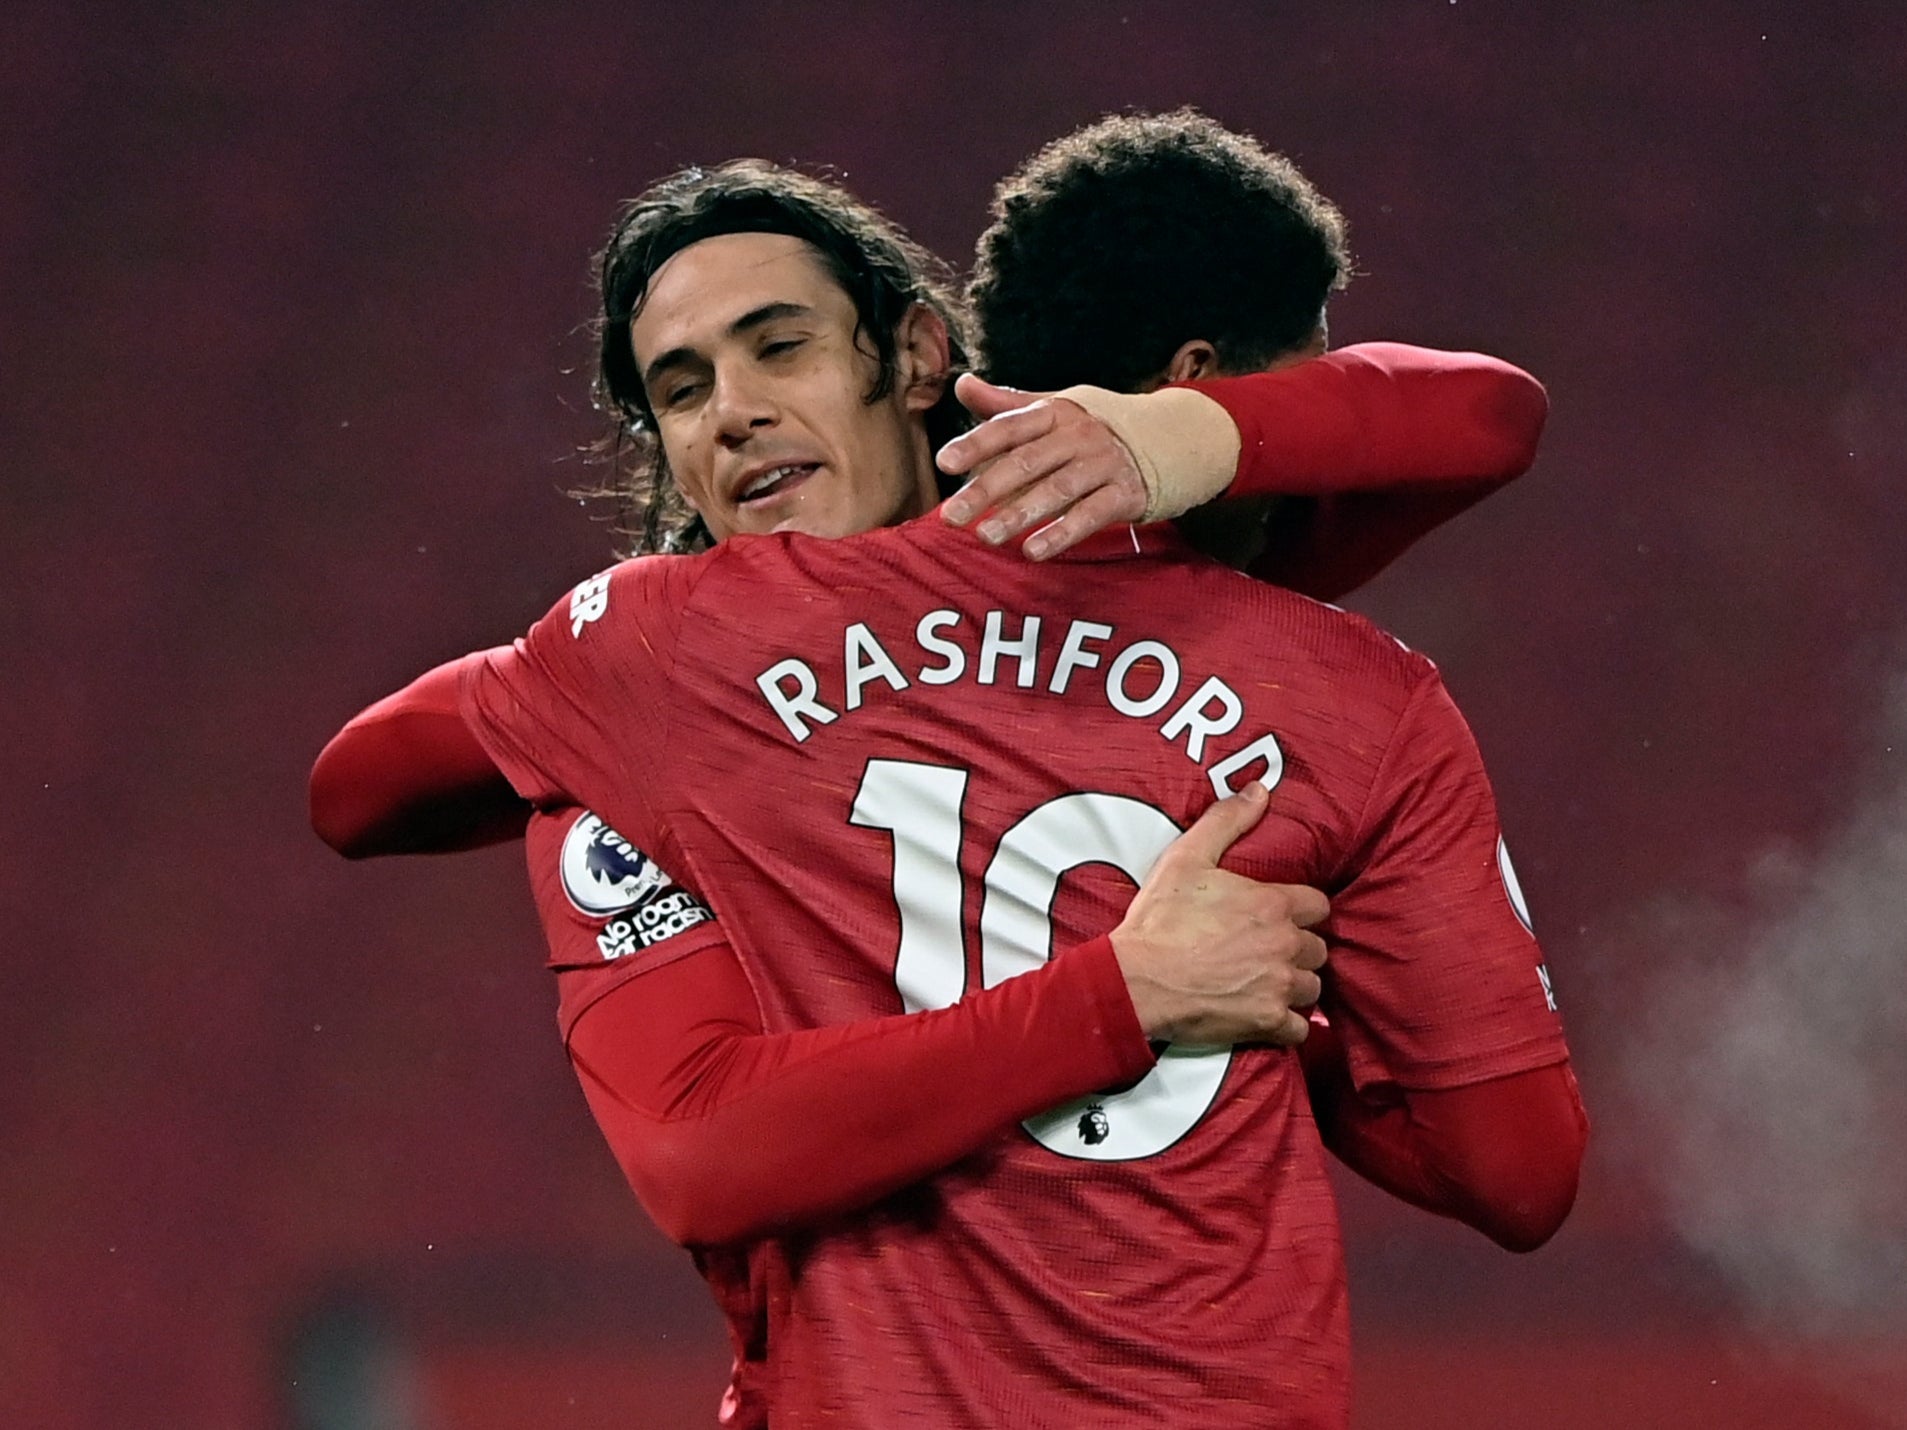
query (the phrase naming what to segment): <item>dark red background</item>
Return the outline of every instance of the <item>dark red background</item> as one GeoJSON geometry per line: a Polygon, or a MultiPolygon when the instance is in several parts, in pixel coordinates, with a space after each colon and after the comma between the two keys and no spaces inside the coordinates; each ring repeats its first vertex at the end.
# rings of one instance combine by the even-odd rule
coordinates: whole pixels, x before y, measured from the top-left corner
{"type": "Polygon", "coordinates": [[[17,0],[0,14],[0,539],[11,650],[1,683],[0,1422],[25,1427],[290,1424],[294,1351],[317,1308],[358,1307],[382,1326],[417,1426],[701,1424],[721,1378],[714,1322],[682,1257],[646,1228],[589,1125],[562,1063],[515,854],[348,867],[306,830],[302,779],[322,738],[356,707],[434,661],[512,634],[604,556],[608,538],[563,496],[588,436],[585,262],[618,200],[677,164],[749,154],[827,164],[948,257],[965,259],[995,179],[1038,142],[1111,108],[1194,103],[1290,152],[1349,214],[1362,277],[1333,307],[1334,341],[1388,337],[1502,353],[1549,383],[1555,412],[1536,473],[1413,555],[1358,602],[1442,662],[1489,755],[1599,1126],[1580,1211],[1552,1248],[1525,1262],[1352,1189],[1348,1205],[1366,1426],[1907,1425],[1900,1297],[1844,1293],[1794,1239],[1803,1220],[1851,1278],[1902,1266],[1904,923],[1902,757],[1886,705],[1903,660],[1907,10],[1877,2],[1586,8],[1482,4],[914,6],[63,5],[17,0]],[[1812,1032],[1753,1077],[1729,1059],[1769,1045],[1735,994],[1764,987],[1771,1028],[1812,1032]],[[1826,923],[1829,963],[1781,962],[1826,923]]]}

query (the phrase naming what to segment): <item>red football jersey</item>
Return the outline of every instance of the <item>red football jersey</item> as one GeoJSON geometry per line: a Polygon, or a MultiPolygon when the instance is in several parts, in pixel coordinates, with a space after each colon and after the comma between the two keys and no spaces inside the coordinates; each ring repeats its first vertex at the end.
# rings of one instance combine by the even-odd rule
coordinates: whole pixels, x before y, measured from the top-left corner
{"type": "MultiPolygon", "coordinates": [[[[1042,568],[930,519],[845,540],[738,538],[703,556],[632,561],[582,584],[514,649],[470,666],[465,714],[522,794],[545,805],[585,802],[720,914],[773,1032],[946,1005],[1111,926],[1150,861],[1215,795],[1254,777],[1273,787],[1270,811],[1227,862],[1252,877],[1320,885],[1334,896],[1326,999],[1359,1080],[1434,1089],[1560,1062],[1566,1051],[1501,851],[1493,800],[1473,743],[1430,664],[1355,617],[1249,580],[1189,552],[1167,527],[1107,533],[1042,568]]],[[[1054,1110],[958,1166],[860,1217],[783,1241],[768,1262],[768,1402],[775,1426],[1342,1426],[1348,1417],[1345,1287],[1334,1211],[1295,1056],[1281,1050],[1172,1048],[1140,1083],[1054,1110]]]]}

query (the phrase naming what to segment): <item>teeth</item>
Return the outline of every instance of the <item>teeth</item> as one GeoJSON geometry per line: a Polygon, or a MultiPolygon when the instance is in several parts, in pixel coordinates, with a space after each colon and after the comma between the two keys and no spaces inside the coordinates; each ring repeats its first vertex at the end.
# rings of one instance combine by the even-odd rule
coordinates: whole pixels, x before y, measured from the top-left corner
{"type": "Polygon", "coordinates": [[[775,468],[763,473],[746,487],[741,494],[741,500],[747,500],[786,477],[800,470],[800,466],[796,464],[789,464],[775,468]]]}

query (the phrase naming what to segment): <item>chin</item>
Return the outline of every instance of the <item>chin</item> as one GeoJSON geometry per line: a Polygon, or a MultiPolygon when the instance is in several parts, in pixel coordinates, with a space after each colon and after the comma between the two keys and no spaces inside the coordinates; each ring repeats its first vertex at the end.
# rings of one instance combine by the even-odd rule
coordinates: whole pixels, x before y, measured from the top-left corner
{"type": "Polygon", "coordinates": [[[793,533],[824,539],[835,539],[852,533],[857,529],[838,517],[821,513],[798,511],[765,528],[771,534],[793,533]]]}

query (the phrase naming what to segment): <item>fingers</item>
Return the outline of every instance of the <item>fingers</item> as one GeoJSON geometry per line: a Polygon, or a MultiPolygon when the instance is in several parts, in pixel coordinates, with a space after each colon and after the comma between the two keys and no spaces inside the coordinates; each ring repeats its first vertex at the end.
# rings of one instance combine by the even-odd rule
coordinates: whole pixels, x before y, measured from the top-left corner
{"type": "Polygon", "coordinates": [[[1090,474],[1079,471],[1072,444],[1062,437],[1046,437],[1020,446],[1005,456],[994,460],[949,502],[977,503],[977,510],[992,511],[978,527],[978,535],[993,544],[1000,544],[1068,504],[1089,487],[1090,474]]]}
{"type": "MultiPolygon", "coordinates": [[[[968,484],[940,507],[943,520],[962,526],[992,512],[978,530],[984,539],[998,545],[1054,518],[1060,519],[1040,542],[1028,545],[1027,554],[1036,560],[1053,555],[1114,522],[1140,520],[1149,502],[1144,479],[1131,451],[1108,426],[1073,403],[1034,399],[1031,404],[1007,409],[942,448],[935,459],[941,471],[954,475],[970,474],[968,484]]],[[[993,395],[1011,393],[973,380],[975,387],[993,395]]]]}
{"type": "Polygon", "coordinates": [[[1299,885],[1270,885],[1282,895],[1286,903],[1286,914],[1299,928],[1309,928],[1323,922],[1330,915],[1329,899],[1318,889],[1299,885]]]}
{"type": "Polygon", "coordinates": [[[1055,409],[1051,403],[1036,401],[992,417],[944,445],[935,458],[940,470],[951,475],[960,475],[1052,432],[1057,424],[1055,409]]]}
{"type": "Polygon", "coordinates": [[[1292,976],[1289,1003],[1291,1009],[1308,1009],[1318,1002],[1322,993],[1322,981],[1315,972],[1296,971],[1292,976]]]}
{"type": "Polygon", "coordinates": [[[1292,960],[1293,968],[1313,973],[1323,968],[1328,958],[1328,949],[1323,939],[1307,931],[1301,931],[1298,935],[1299,943],[1298,951],[1292,960]]]}
{"type": "Polygon", "coordinates": [[[978,527],[978,535],[993,544],[1000,544],[1075,506],[1084,497],[1096,494],[1098,478],[1055,441],[1035,443],[994,465],[986,475],[1002,488],[999,507],[978,527]],[[1014,487],[1025,487],[1011,502],[1004,500],[1014,487]]]}
{"type": "Polygon", "coordinates": [[[983,422],[1000,414],[1026,407],[1052,394],[1025,390],[991,383],[971,373],[963,373],[956,379],[954,391],[958,401],[983,422]]]}
{"type": "Polygon", "coordinates": [[[1287,1010],[1281,1023],[1269,1031],[1263,1040],[1275,1046],[1290,1048],[1297,1046],[1305,1041],[1310,1029],[1309,1019],[1303,1014],[1292,1010],[1287,1010]]]}
{"type": "Polygon", "coordinates": [[[1098,489],[1079,501],[1027,540],[1023,547],[1025,554],[1033,560],[1044,560],[1060,553],[1111,525],[1121,522],[1136,521],[1143,512],[1143,500],[1128,489],[1109,486],[1098,489]]]}
{"type": "Polygon", "coordinates": [[[1233,843],[1257,825],[1268,805],[1269,793],[1256,781],[1252,781],[1236,793],[1215,802],[1161,854],[1156,868],[1168,864],[1189,863],[1214,868],[1233,843]]]}

